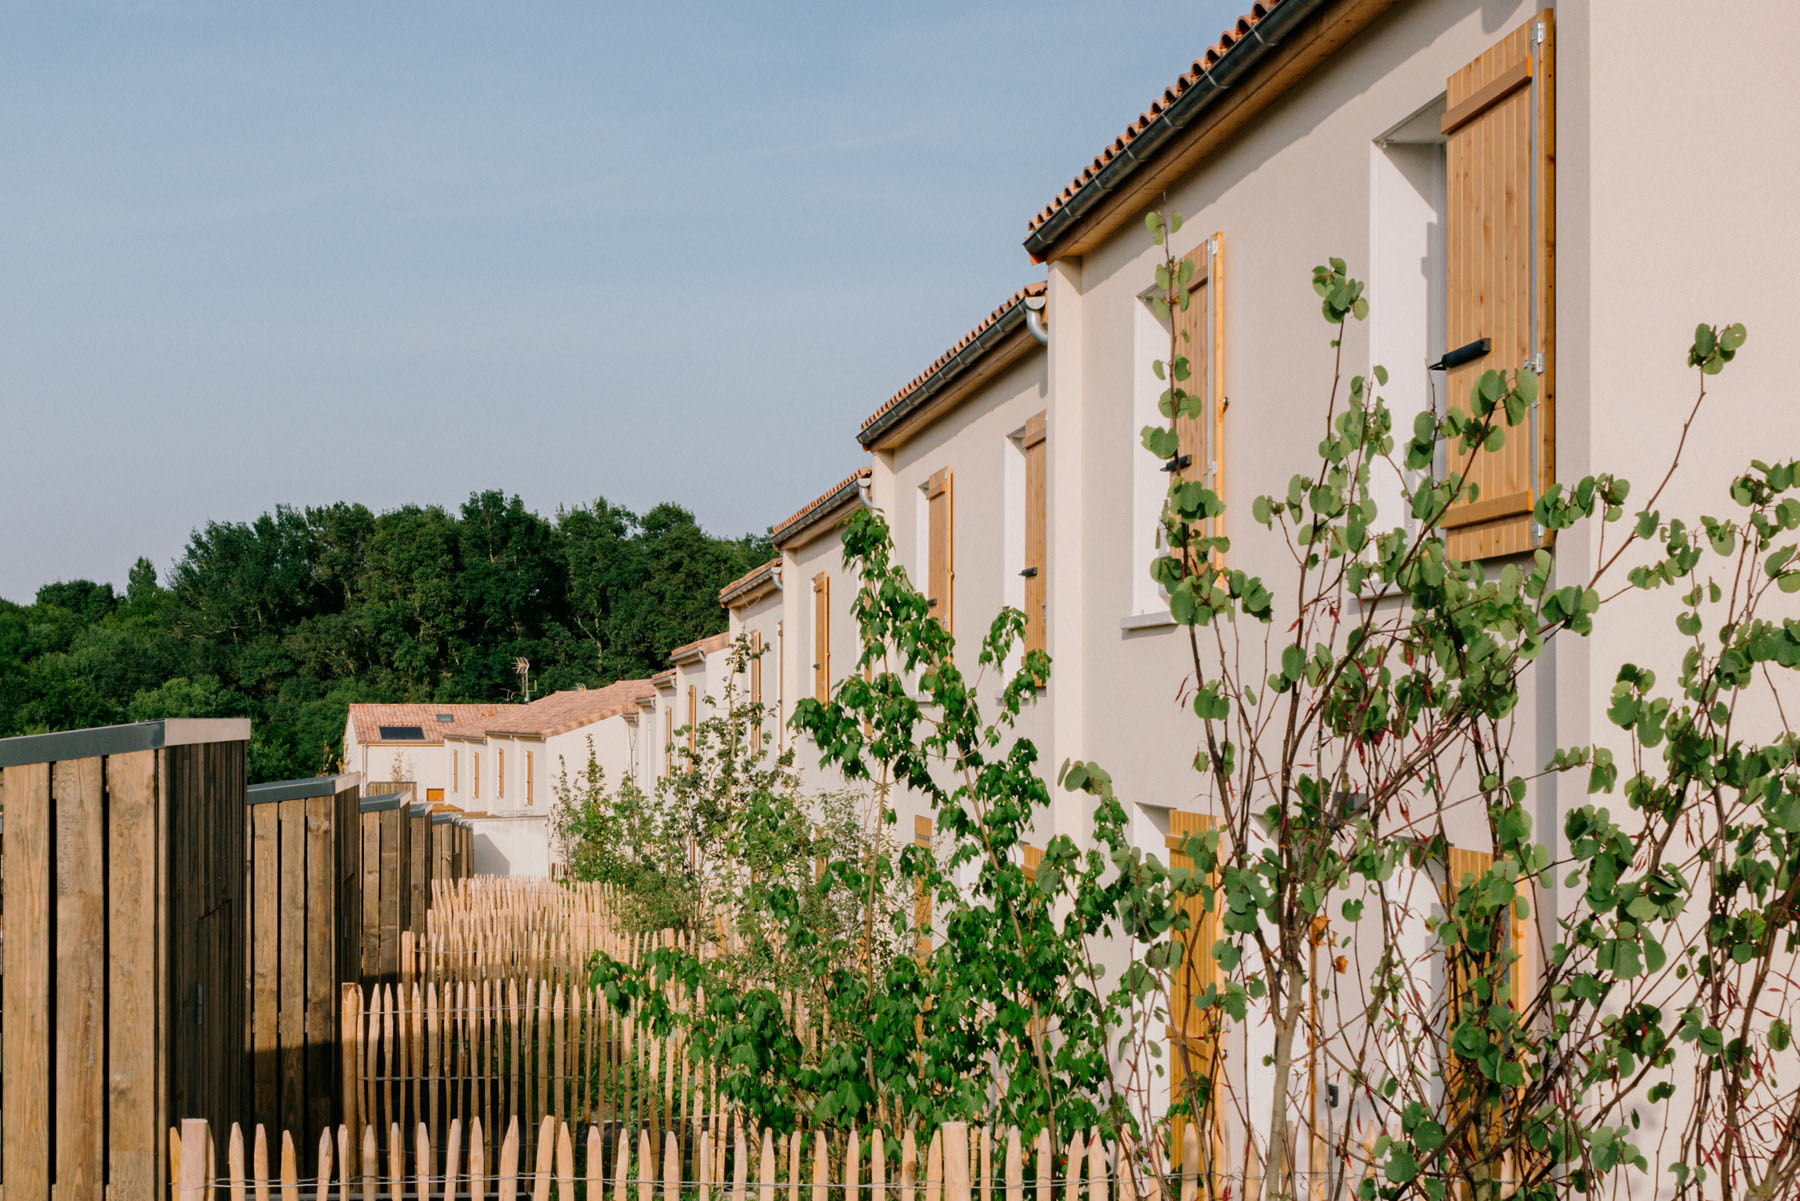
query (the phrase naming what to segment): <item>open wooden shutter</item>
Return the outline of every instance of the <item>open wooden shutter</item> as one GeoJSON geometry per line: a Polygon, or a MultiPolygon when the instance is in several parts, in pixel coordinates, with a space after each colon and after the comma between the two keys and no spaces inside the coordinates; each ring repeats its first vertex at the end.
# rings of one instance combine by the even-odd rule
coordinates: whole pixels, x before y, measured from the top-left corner
{"type": "Polygon", "coordinates": [[[749,637],[750,662],[749,669],[749,680],[750,702],[755,708],[756,715],[754,724],[758,743],[760,747],[762,727],[762,657],[763,643],[760,631],[752,631],[749,637]]]}
{"type": "Polygon", "coordinates": [[[697,693],[697,686],[690,684],[687,693],[687,743],[690,753],[697,750],[698,702],[697,693]]]}
{"type": "MultiPolygon", "coordinates": [[[[921,880],[915,887],[914,906],[915,948],[917,956],[922,959],[930,953],[932,943],[931,932],[934,915],[933,896],[921,880]]],[[[930,852],[933,838],[933,824],[930,818],[916,816],[915,821],[914,845],[930,852]]]]}
{"type": "MultiPolygon", "coordinates": [[[[1216,1157],[1221,1130],[1218,1119],[1220,1112],[1219,1032],[1215,1010],[1197,1010],[1192,1002],[1219,981],[1217,961],[1211,951],[1220,934],[1218,907],[1206,908],[1203,897],[1197,894],[1181,902],[1190,922],[1184,937],[1182,962],[1169,981],[1168,1042],[1171,1102],[1182,1099],[1190,1077],[1201,1076],[1208,1080],[1209,1112],[1201,1137],[1203,1158],[1210,1148],[1216,1157]]],[[[1214,818],[1183,811],[1170,811],[1170,831],[1166,839],[1171,866],[1193,869],[1193,860],[1183,851],[1189,837],[1213,828],[1214,818]]],[[[1172,1145],[1180,1147],[1185,1120],[1174,1123],[1172,1145]]]]}
{"type": "Polygon", "coordinates": [[[830,634],[829,627],[830,607],[829,603],[830,581],[828,573],[822,572],[815,576],[813,584],[814,697],[822,704],[829,699],[830,671],[830,634]]]}
{"type": "MultiPolygon", "coordinates": [[[[1184,257],[1194,265],[1187,286],[1187,307],[1172,314],[1177,336],[1178,354],[1188,359],[1189,375],[1179,386],[1191,395],[1204,399],[1200,412],[1178,414],[1175,421],[1179,449],[1171,469],[1179,480],[1200,482],[1224,497],[1223,420],[1225,409],[1222,352],[1222,234],[1216,233],[1184,257]]],[[[1215,517],[1198,528],[1201,535],[1215,536],[1221,532],[1222,518],[1215,517]]]]}
{"type": "Polygon", "coordinates": [[[932,615],[938,619],[946,631],[952,631],[954,575],[953,554],[953,483],[951,470],[946,467],[933,474],[927,482],[926,491],[928,507],[928,549],[927,596],[932,615]]]}
{"type": "Polygon", "coordinates": [[[505,798],[505,753],[503,747],[497,751],[496,798],[505,798]]]}
{"type": "Polygon", "coordinates": [[[1047,501],[1046,454],[1046,415],[1040,412],[1026,423],[1021,443],[1025,461],[1024,610],[1026,621],[1024,647],[1025,651],[1046,649],[1047,555],[1046,550],[1047,501]]]}
{"type": "MultiPolygon", "coordinates": [[[[1446,403],[1466,412],[1471,388],[1487,369],[1513,373],[1529,365],[1539,373],[1539,398],[1525,424],[1508,431],[1505,445],[1493,452],[1477,451],[1465,473],[1478,494],[1455,505],[1444,520],[1449,554],[1466,560],[1527,552],[1540,542],[1530,512],[1545,483],[1554,478],[1553,397],[1553,25],[1547,9],[1449,78],[1442,129],[1446,136],[1448,300],[1446,343],[1450,351],[1488,338],[1489,352],[1445,373],[1446,403]]],[[[1466,456],[1451,446],[1448,469],[1461,470],[1466,456]]]]}
{"type": "Polygon", "coordinates": [[[664,710],[665,746],[665,776],[672,774],[673,720],[673,712],[672,708],[664,710]]]}

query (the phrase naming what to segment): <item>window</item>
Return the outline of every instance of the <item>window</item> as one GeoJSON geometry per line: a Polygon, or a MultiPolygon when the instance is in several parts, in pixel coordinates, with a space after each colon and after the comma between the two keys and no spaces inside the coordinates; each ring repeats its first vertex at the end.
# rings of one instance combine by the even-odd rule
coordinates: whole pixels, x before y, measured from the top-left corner
{"type": "Polygon", "coordinates": [[[1552,16],[1545,10],[1449,78],[1441,127],[1446,139],[1448,287],[1445,342],[1449,351],[1488,340],[1488,351],[1444,373],[1444,403],[1464,410],[1472,387],[1487,369],[1512,373],[1529,364],[1539,373],[1538,397],[1524,424],[1509,431],[1504,445],[1493,451],[1479,450],[1469,459],[1450,447],[1447,470],[1463,471],[1476,492],[1453,506],[1444,523],[1449,554],[1466,560],[1528,552],[1541,541],[1530,511],[1546,483],[1554,478],[1553,301],[1554,121],[1552,16]]]}
{"type": "Polygon", "coordinates": [[[525,757],[525,790],[524,803],[528,806],[534,805],[534,757],[532,752],[527,751],[525,757]]]}
{"type": "Polygon", "coordinates": [[[822,703],[829,700],[830,668],[829,606],[830,580],[827,572],[819,572],[813,580],[813,657],[814,697],[822,703]]]}
{"type": "Polygon", "coordinates": [[[697,751],[697,730],[698,720],[697,691],[696,686],[690,684],[687,691],[687,746],[690,754],[697,751]]]}
{"type": "MultiPolygon", "coordinates": [[[[1375,143],[1371,164],[1370,293],[1380,298],[1369,319],[1371,359],[1389,370],[1389,382],[1378,390],[1388,406],[1396,439],[1408,438],[1418,415],[1431,409],[1431,375],[1424,366],[1444,353],[1446,295],[1445,228],[1446,194],[1444,137],[1440,127],[1445,105],[1441,96],[1384,133],[1375,143]]],[[[1399,455],[1394,463],[1379,459],[1371,463],[1370,490],[1379,511],[1374,529],[1417,528],[1404,495],[1420,483],[1425,473],[1406,470],[1399,455]]]]}
{"type": "Polygon", "coordinates": [[[953,631],[954,569],[953,560],[954,523],[953,504],[953,482],[951,470],[946,467],[933,474],[924,487],[926,506],[926,594],[931,613],[947,631],[953,631]]]}
{"type": "MultiPolygon", "coordinates": [[[[1219,1033],[1215,1009],[1197,1010],[1193,1001],[1219,982],[1217,962],[1211,951],[1220,934],[1217,904],[1209,908],[1200,894],[1180,902],[1190,924],[1183,936],[1183,955],[1169,982],[1168,1046],[1171,1102],[1185,1101],[1204,1110],[1199,1126],[1203,1145],[1219,1138],[1219,1033]]],[[[1194,868],[1194,862],[1183,850],[1190,836],[1211,829],[1215,821],[1204,815],[1172,810],[1166,843],[1171,867],[1194,868]]],[[[1177,1122],[1171,1145],[1181,1145],[1183,1123],[1177,1122]]]]}
{"type": "Polygon", "coordinates": [[[1026,651],[1046,649],[1047,585],[1047,566],[1046,415],[1040,412],[1027,422],[1019,443],[1024,459],[1024,556],[1020,573],[1024,580],[1023,610],[1026,622],[1024,645],[1026,651]]]}
{"type": "Polygon", "coordinates": [[[1043,858],[1043,849],[1026,844],[1022,844],[1021,849],[1022,853],[1021,864],[1023,872],[1028,882],[1032,883],[1036,882],[1038,868],[1043,858]]]}

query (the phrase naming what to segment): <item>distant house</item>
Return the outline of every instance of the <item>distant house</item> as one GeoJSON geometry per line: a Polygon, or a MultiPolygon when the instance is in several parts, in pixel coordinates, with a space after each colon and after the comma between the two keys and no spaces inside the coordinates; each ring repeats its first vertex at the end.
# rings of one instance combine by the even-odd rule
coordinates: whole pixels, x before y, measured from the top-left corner
{"type": "Polygon", "coordinates": [[[453,774],[446,746],[446,733],[480,724],[520,706],[501,704],[351,704],[345,725],[343,762],[345,769],[360,772],[365,782],[412,781],[419,801],[445,802],[453,774]]]}

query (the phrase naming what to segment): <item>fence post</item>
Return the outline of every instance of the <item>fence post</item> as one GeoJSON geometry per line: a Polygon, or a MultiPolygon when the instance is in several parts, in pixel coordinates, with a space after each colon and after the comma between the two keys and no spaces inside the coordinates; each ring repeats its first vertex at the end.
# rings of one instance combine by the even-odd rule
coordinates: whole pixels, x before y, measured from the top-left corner
{"type": "Polygon", "coordinates": [[[209,1126],[205,1119],[189,1118],[181,1122],[181,1134],[177,1201],[204,1201],[207,1185],[212,1169],[209,1126]]]}
{"type": "Polygon", "coordinates": [[[965,1122],[950,1122],[943,1125],[933,1141],[933,1150],[937,1148],[938,1138],[942,1140],[943,1201],[970,1201],[969,1140],[969,1128],[965,1122]]]}

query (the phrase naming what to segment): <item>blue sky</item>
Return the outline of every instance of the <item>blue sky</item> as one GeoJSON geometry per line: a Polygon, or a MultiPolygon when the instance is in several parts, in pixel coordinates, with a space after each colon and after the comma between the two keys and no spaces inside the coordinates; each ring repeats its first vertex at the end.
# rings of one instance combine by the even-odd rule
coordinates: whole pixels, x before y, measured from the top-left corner
{"type": "Polygon", "coordinates": [[[247,519],[279,503],[458,504],[472,491],[500,487],[542,512],[602,496],[638,509],[673,499],[721,535],[764,529],[854,467],[859,421],[1021,283],[1040,276],[1020,246],[1027,219],[1217,36],[1242,5],[1211,0],[1165,8],[1041,0],[1036,3],[798,4],[0,4],[0,411],[7,434],[0,486],[0,596],[27,601],[41,582],[78,576],[119,582],[140,553],[166,571],[204,521],[247,519]]]}

